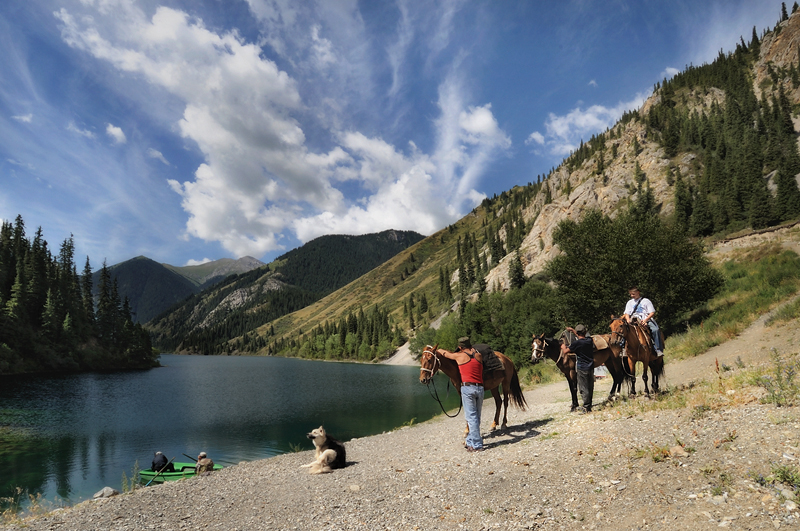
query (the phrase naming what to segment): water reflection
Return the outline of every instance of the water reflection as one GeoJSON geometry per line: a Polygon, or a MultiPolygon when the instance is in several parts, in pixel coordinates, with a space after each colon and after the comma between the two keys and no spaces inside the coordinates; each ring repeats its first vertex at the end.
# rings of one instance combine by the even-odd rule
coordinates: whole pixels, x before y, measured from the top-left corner
{"type": "MultiPolygon", "coordinates": [[[[123,473],[130,477],[137,460],[140,468],[147,468],[156,450],[185,461],[182,454],[195,455],[206,450],[215,462],[225,465],[273,456],[298,447],[312,449],[303,434],[321,424],[343,441],[391,430],[415,418],[418,423],[442,411],[423,385],[418,384],[419,368],[318,362],[278,358],[178,356],[163,355],[162,368],[109,374],[97,373],[57,377],[14,377],[0,381],[0,497],[11,496],[17,486],[42,495],[49,501],[59,498],[69,503],[81,502],[106,485],[121,490],[123,473]]],[[[452,392],[446,406],[456,408],[459,400],[452,392]]]]}

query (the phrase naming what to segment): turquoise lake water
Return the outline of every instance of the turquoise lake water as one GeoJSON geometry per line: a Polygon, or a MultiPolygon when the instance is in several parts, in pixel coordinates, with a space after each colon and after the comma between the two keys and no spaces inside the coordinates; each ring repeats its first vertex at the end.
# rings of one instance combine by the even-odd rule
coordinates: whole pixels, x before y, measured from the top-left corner
{"type": "MultiPolygon", "coordinates": [[[[107,485],[121,491],[123,474],[130,478],[137,460],[140,468],[149,468],[155,450],[179,461],[190,461],[181,454],[193,456],[205,450],[216,463],[227,465],[274,456],[297,449],[308,450],[314,448],[304,434],[321,425],[342,441],[392,430],[413,420],[419,423],[441,413],[441,408],[419,381],[419,367],[320,362],[270,357],[238,357],[161,355],[162,367],[148,370],[61,376],[0,378],[0,497],[11,496],[17,487],[43,495],[48,503],[73,504],[88,498],[107,485]]],[[[443,398],[448,387],[443,376],[437,376],[437,389],[443,398]]],[[[458,408],[458,397],[451,388],[447,408],[458,408]]]]}

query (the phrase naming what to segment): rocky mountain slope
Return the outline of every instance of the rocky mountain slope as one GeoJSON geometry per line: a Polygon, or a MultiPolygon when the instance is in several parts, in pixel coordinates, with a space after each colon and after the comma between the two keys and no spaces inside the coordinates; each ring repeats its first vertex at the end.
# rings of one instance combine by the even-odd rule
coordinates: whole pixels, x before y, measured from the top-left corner
{"type": "MultiPolygon", "coordinates": [[[[699,157],[693,153],[681,153],[674,157],[668,157],[662,144],[653,134],[649,135],[644,121],[632,120],[615,124],[604,147],[572,171],[567,164],[561,164],[543,183],[549,189],[552,202],[546,203],[546,194],[539,194],[523,211],[524,220],[533,224],[530,231],[520,246],[520,252],[526,275],[530,276],[543,270],[548,261],[560,252],[553,244],[553,232],[563,219],[577,220],[586,209],[597,209],[612,217],[632,199],[636,191],[631,183],[637,163],[646,176],[658,208],[663,215],[667,216],[674,212],[675,185],[668,180],[667,167],[677,168],[689,182],[696,182],[704,170],[699,157]],[[604,158],[605,171],[603,175],[597,175],[597,166],[600,155],[604,158]]],[[[791,104],[797,106],[800,102],[800,85],[796,86],[791,82],[790,66],[800,64],[800,13],[795,13],[761,38],[759,59],[752,65],[751,74],[753,89],[758,98],[773,94],[779,87],[783,87],[791,104]]],[[[687,107],[695,111],[709,110],[713,103],[725,105],[725,92],[715,87],[709,87],[704,92],[696,91],[686,95],[687,107]]],[[[508,289],[510,256],[506,256],[498,267],[494,268],[487,276],[487,289],[508,289]]],[[[661,100],[661,92],[655,92],[645,102],[637,114],[644,119],[661,100]]],[[[776,194],[775,187],[770,186],[772,193],[776,194]]],[[[800,175],[795,178],[800,186],[800,175]]],[[[774,175],[763,176],[768,180],[774,175]]]]}

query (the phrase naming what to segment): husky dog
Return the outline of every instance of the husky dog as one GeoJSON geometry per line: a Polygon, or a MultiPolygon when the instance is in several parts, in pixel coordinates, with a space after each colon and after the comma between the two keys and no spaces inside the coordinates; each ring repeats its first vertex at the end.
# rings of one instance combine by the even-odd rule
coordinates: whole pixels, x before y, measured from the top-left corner
{"type": "Polygon", "coordinates": [[[324,428],[321,426],[307,434],[307,437],[312,440],[315,446],[315,460],[311,463],[300,466],[303,468],[310,468],[310,474],[330,473],[333,469],[344,468],[346,464],[346,453],[344,445],[340,442],[327,434],[324,428]]]}

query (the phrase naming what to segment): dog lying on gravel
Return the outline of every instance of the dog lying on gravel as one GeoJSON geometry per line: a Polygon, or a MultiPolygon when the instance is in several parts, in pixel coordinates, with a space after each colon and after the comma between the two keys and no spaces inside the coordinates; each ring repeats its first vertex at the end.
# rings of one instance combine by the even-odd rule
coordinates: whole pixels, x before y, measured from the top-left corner
{"type": "Polygon", "coordinates": [[[301,466],[301,468],[310,468],[310,474],[330,473],[334,469],[346,467],[346,453],[344,445],[340,442],[327,434],[324,428],[321,426],[307,434],[307,437],[312,440],[315,446],[315,460],[311,463],[301,466]]]}

